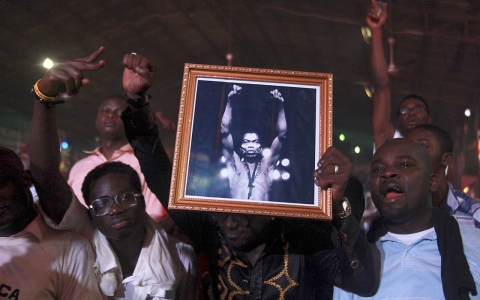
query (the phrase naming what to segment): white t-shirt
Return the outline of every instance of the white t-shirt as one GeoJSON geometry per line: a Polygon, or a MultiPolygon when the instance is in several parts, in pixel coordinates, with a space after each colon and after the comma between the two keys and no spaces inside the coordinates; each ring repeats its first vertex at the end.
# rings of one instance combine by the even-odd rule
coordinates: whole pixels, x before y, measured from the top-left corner
{"type": "Polygon", "coordinates": [[[0,237],[0,298],[21,300],[66,299],[70,300],[81,299],[102,299],[93,270],[94,257],[91,248],[85,239],[79,235],[69,232],[58,231],[50,228],[45,224],[42,217],[38,216],[22,231],[9,237],[0,237]]]}
{"type": "Polygon", "coordinates": [[[123,289],[124,296],[117,299],[146,299],[143,295],[148,294],[152,297],[156,294],[163,295],[158,299],[171,299],[180,295],[182,299],[196,299],[192,296],[184,296],[189,287],[195,283],[196,263],[193,248],[173,238],[169,237],[159,224],[154,222],[145,212],[146,240],[136,266],[133,275],[122,280],[123,275],[118,261],[106,238],[94,227],[87,214],[85,207],[81,205],[72,191],[72,201],[60,224],[56,224],[43,213],[45,219],[48,225],[56,229],[73,231],[87,238],[95,252],[95,262],[92,267],[103,294],[107,296],[112,296],[119,292],[117,290],[123,289]]]}

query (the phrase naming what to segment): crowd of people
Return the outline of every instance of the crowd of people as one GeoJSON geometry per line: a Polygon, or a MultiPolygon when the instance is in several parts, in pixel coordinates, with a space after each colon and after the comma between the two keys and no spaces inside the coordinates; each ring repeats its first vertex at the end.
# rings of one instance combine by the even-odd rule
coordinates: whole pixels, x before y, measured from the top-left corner
{"type": "MultiPolygon", "coordinates": [[[[372,1],[366,19],[372,33],[372,68],[376,87],[373,99],[373,135],[376,150],[372,160],[369,178],[370,190],[377,212],[366,233],[359,226],[365,204],[363,186],[353,175],[353,162],[333,146],[323,152],[315,170],[303,170],[313,174],[315,185],[331,193],[333,218],[331,222],[255,215],[168,209],[168,204],[172,164],[162,144],[156,120],[164,117],[150,110],[151,97],[147,92],[154,82],[157,65],[147,57],[134,53],[124,54],[122,82],[124,95],[110,97],[101,104],[97,114],[96,125],[102,143],[90,155],[73,166],[67,182],[60,171],[56,113],[62,109],[58,94],[76,95],[90,82],[88,72],[99,72],[106,63],[100,57],[106,49],[101,47],[85,57],[62,61],[48,70],[32,89],[33,114],[29,145],[30,153],[29,162],[24,164],[19,156],[9,149],[0,148],[0,299],[11,299],[335,299],[480,299],[480,202],[453,188],[447,180],[446,170],[452,159],[453,143],[449,134],[433,124],[426,101],[415,93],[404,98],[398,107],[396,129],[390,117],[391,99],[387,68],[381,36],[387,17],[387,3],[379,13],[376,2],[372,1]]],[[[241,93],[241,86],[234,85],[228,97],[221,125],[224,153],[230,166],[229,184],[236,198],[267,200],[271,172],[275,167],[283,142],[288,136],[282,95],[276,90],[270,92],[278,102],[277,135],[272,144],[273,154],[263,162],[258,133],[246,131],[238,154],[234,148],[230,131],[231,115],[230,101],[241,93]],[[256,182],[256,169],[266,170],[256,182]],[[247,171],[240,176],[236,170],[247,171]]],[[[163,119],[170,131],[176,127],[163,119]]]]}

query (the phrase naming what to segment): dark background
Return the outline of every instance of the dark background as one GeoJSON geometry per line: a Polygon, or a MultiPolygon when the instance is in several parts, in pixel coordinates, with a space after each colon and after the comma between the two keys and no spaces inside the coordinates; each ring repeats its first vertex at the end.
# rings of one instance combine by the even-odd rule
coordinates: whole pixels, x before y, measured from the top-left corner
{"type": "MultiPolygon", "coordinates": [[[[58,123],[61,130],[61,139],[69,141],[73,150],[92,149],[95,145],[96,132],[93,121],[99,104],[109,95],[121,93],[122,56],[133,51],[147,56],[156,62],[159,68],[155,84],[150,91],[153,96],[152,105],[173,120],[177,119],[184,63],[227,65],[226,53],[231,52],[233,56],[232,64],[238,66],[333,73],[333,106],[334,144],[338,146],[358,164],[363,164],[370,159],[372,151],[371,121],[372,101],[365,93],[364,86],[371,86],[370,63],[370,46],[362,37],[361,26],[365,24],[365,13],[370,0],[301,0],[297,1],[285,0],[167,0],[163,1],[131,0],[43,0],[2,0],[0,4],[0,144],[18,151],[21,142],[28,142],[29,122],[32,111],[31,87],[46,71],[40,66],[46,57],[56,60],[85,56],[102,45],[106,47],[103,57],[106,61],[105,69],[90,74],[91,84],[83,88],[76,100],[58,107],[58,123]],[[337,137],[340,132],[346,134],[346,142],[340,143],[337,137]],[[360,155],[353,153],[352,148],[357,145],[361,147],[360,155]]],[[[383,34],[386,55],[389,60],[387,39],[390,34],[395,39],[393,59],[400,73],[392,78],[393,108],[406,95],[414,92],[424,96],[430,105],[434,122],[455,136],[461,129],[465,119],[463,112],[468,107],[475,111],[478,105],[480,81],[480,1],[462,0],[390,0],[391,22],[383,34]]],[[[173,133],[162,131],[162,138],[172,157],[175,138],[173,133]]]]}

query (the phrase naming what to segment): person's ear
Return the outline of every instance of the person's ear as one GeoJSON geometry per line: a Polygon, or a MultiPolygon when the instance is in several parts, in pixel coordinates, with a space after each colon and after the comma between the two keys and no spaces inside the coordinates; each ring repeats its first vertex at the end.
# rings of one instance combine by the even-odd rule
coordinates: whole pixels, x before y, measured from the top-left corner
{"type": "Polygon", "coordinates": [[[430,174],[430,191],[433,192],[437,191],[438,187],[438,176],[435,174],[430,174]]]}
{"type": "Polygon", "coordinates": [[[451,161],[452,161],[453,153],[451,152],[447,152],[443,154],[441,160],[442,165],[445,167],[449,165],[450,165],[451,161]]]}

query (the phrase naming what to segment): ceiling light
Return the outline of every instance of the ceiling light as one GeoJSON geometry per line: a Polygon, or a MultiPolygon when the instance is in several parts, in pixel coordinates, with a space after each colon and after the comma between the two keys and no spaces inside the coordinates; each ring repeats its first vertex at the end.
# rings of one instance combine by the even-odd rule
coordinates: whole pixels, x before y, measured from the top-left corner
{"type": "Polygon", "coordinates": [[[370,44],[371,38],[371,31],[369,27],[365,26],[361,26],[361,30],[362,36],[364,40],[367,44],[370,44]]]}
{"type": "Polygon", "coordinates": [[[369,98],[372,98],[374,92],[374,88],[366,85],[364,85],[364,87],[366,94],[369,98]]]}

